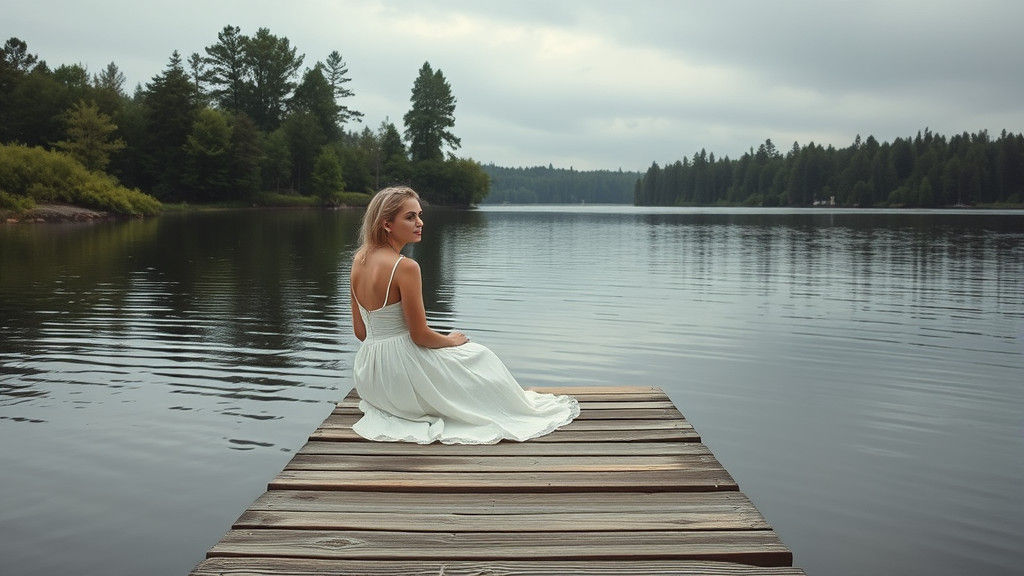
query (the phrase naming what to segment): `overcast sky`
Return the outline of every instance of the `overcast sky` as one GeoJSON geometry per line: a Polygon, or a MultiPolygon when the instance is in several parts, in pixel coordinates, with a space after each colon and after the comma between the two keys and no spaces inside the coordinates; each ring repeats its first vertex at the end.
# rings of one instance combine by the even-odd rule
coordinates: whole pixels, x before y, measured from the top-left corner
{"type": "Polygon", "coordinates": [[[364,113],[363,125],[376,129],[388,117],[402,130],[401,118],[408,109],[411,86],[424,60],[443,71],[457,99],[455,134],[463,140],[458,155],[506,166],[554,165],[567,168],[645,170],[652,162],[669,163],[702,149],[734,157],[770,138],[781,150],[811,141],[847,147],[858,133],[889,141],[927,127],[938,133],[1024,131],[1024,2],[888,0],[884,2],[646,1],[613,2],[592,0],[403,2],[180,0],[173,2],[50,0],[0,0],[0,41],[16,35],[50,65],[81,63],[94,73],[113,60],[126,74],[130,88],[147,82],[164,68],[173,49],[186,56],[216,42],[217,33],[228,23],[251,35],[261,26],[292,41],[308,67],[337,49],[348,65],[354,95],[345,104],[364,113]]]}

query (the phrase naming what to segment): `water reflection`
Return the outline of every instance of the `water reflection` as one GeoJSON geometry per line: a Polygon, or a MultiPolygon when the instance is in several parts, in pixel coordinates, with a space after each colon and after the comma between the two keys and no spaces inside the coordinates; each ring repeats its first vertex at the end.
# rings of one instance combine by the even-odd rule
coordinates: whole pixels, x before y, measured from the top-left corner
{"type": "MultiPolygon", "coordinates": [[[[665,388],[811,573],[1009,573],[1023,562],[1015,540],[1024,529],[1021,486],[1024,446],[1024,217],[1018,214],[815,211],[640,210],[599,207],[454,211],[428,207],[424,240],[409,250],[421,266],[429,322],[439,329],[458,327],[496,351],[525,385],[653,385],[665,388]]],[[[274,475],[349,386],[349,364],[358,344],[351,333],[347,279],[360,213],[285,211],[172,215],[153,220],[90,225],[0,227],[0,456],[6,463],[0,497],[1,557],[25,574],[109,574],[112,554],[123,560],[123,573],[185,573],[274,475]]]]}
{"type": "MultiPolygon", "coordinates": [[[[2,263],[3,367],[0,394],[9,408],[16,398],[60,396],[62,401],[79,401],[79,386],[125,387],[168,386],[175,394],[264,401],[312,401],[296,388],[337,387],[339,328],[348,312],[338,295],[348,291],[344,271],[354,238],[356,214],[284,213],[173,215],[158,219],[98,226],[16,227],[5,230],[0,257],[2,263]]],[[[263,419],[273,416],[227,406],[219,409],[226,415],[263,419]]]]}

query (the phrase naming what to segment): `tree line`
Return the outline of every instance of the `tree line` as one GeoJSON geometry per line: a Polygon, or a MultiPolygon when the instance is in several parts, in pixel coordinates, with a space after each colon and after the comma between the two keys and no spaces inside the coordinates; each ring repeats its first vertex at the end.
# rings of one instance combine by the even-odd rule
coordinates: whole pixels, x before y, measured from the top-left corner
{"type": "Polygon", "coordinates": [[[125,186],[143,190],[166,202],[274,201],[292,197],[297,201],[332,203],[366,201],[365,194],[391,184],[412,184],[429,203],[460,205],[476,204],[487,194],[489,181],[477,161],[455,157],[461,141],[452,133],[456,100],[442,71],[424,62],[414,83],[402,131],[387,119],[376,129],[345,129],[364,115],[347,104],[353,95],[346,62],[337,50],[303,68],[306,59],[288,39],[262,27],[250,36],[230,24],[220,31],[215,42],[186,58],[174,50],[165,68],[129,95],[125,86],[126,78],[114,62],[94,75],[77,63],[52,68],[17,37],[5,42],[0,60],[0,143],[44,148],[69,155],[90,170],[109,173],[125,186]]]}
{"type": "Polygon", "coordinates": [[[812,143],[802,147],[796,141],[785,155],[769,140],[735,160],[702,151],[663,167],[655,162],[635,185],[635,205],[705,205],[796,206],[827,205],[870,207],[926,207],[980,205],[1021,204],[1024,199],[1024,136],[1003,131],[994,141],[986,131],[958,134],[948,138],[926,129],[915,136],[879,143],[872,135],[864,140],[858,135],[851,146],[839,149],[812,143]]]}
{"type": "Polygon", "coordinates": [[[490,192],[485,203],[531,204],[538,203],[584,203],[629,204],[634,203],[634,185],[643,173],[605,170],[577,171],[571,167],[567,169],[555,168],[551,165],[519,168],[500,167],[493,164],[486,164],[481,166],[490,178],[491,184],[490,192]]]}

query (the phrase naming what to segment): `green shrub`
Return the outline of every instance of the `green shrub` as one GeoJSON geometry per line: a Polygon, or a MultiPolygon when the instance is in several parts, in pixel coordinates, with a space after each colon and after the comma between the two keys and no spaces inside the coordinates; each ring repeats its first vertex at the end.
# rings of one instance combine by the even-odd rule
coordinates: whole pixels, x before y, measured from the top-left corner
{"type": "Polygon", "coordinates": [[[354,192],[343,192],[335,195],[335,198],[339,204],[356,207],[366,207],[372,198],[373,197],[369,194],[354,192]]]}
{"type": "Polygon", "coordinates": [[[31,197],[23,196],[18,196],[10,194],[0,189],[0,210],[10,210],[19,213],[29,211],[35,207],[35,203],[31,197]]]}
{"type": "Polygon", "coordinates": [[[254,201],[258,206],[273,207],[299,207],[318,206],[320,203],[320,199],[314,196],[306,196],[294,194],[285,194],[274,192],[264,191],[257,194],[254,201]]]}
{"type": "Polygon", "coordinates": [[[114,178],[101,172],[91,172],[67,154],[49,151],[39,147],[31,148],[19,145],[0,145],[0,187],[10,196],[25,198],[37,203],[66,203],[124,215],[156,215],[162,207],[156,199],[135,189],[130,189],[118,184],[114,178]]]}

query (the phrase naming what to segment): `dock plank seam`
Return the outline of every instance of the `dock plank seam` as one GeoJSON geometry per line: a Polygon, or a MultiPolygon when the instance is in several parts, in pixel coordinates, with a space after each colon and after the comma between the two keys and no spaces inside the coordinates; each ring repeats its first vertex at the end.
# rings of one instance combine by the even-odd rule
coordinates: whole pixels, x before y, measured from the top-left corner
{"type": "Polygon", "coordinates": [[[289,462],[192,572],[194,576],[229,573],[278,575],[321,574],[490,574],[642,574],[798,575],[804,572],[792,566],[792,554],[667,395],[657,387],[587,387],[538,388],[542,392],[573,394],[581,403],[580,419],[546,436],[526,442],[476,446],[367,442],[350,429],[360,416],[355,390],[341,400],[289,462]]]}

